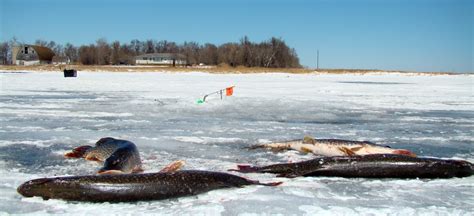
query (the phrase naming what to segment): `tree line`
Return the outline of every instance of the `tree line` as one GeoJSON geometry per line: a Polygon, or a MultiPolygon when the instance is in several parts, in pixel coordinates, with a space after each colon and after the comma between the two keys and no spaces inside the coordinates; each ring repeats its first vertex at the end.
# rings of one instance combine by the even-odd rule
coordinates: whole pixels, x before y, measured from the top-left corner
{"type": "MultiPolygon", "coordinates": [[[[65,56],[69,58],[72,63],[87,65],[112,65],[127,64],[131,65],[135,64],[135,57],[139,55],[151,53],[165,53],[182,54],[189,65],[201,64],[212,65],[217,65],[226,64],[234,67],[238,66],[255,67],[290,68],[301,67],[296,51],[288,46],[282,39],[273,37],[259,43],[251,42],[246,35],[237,42],[230,42],[219,45],[215,45],[211,43],[200,44],[196,42],[186,42],[179,44],[171,41],[163,40],[159,41],[151,39],[141,41],[136,39],[132,40],[128,43],[122,43],[118,41],[109,42],[103,38],[99,39],[94,43],[86,45],[76,46],[70,43],[60,44],[53,41],[36,40],[34,44],[47,47],[53,50],[57,56],[65,56]]],[[[12,48],[15,44],[19,44],[14,37],[12,40],[0,43],[0,58],[3,64],[11,64],[11,52],[12,48]]]]}

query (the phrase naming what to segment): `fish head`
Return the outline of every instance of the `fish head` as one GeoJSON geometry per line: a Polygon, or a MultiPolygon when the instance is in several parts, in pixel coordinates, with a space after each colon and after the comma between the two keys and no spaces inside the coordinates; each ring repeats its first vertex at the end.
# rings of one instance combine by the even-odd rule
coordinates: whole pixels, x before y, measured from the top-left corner
{"type": "Polygon", "coordinates": [[[463,160],[452,160],[454,164],[458,167],[458,171],[457,176],[460,177],[465,177],[469,176],[474,175],[474,164],[471,163],[471,162],[463,160]]]}
{"type": "Polygon", "coordinates": [[[24,183],[17,188],[17,192],[23,196],[26,197],[42,196],[44,199],[48,199],[50,197],[51,189],[53,187],[49,186],[54,183],[54,179],[46,178],[39,178],[41,179],[36,179],[28,181],[24,183]]]}
{"type": "Polygon", "coordinates": [[[112,170],[121,171],[125,173],[129,173],[135,168],[140,165],[136,163],[134,159],[134,154],[136,154],[128,149],[119,149],[113,153],[110,157],[106,159],[103,166],[99,171],[99,173],[107,172],[112,170]]]}
{"type": "Polygon", "coordinates": [[[127,165],[126,164],[126,159],[123,158],[111,157],[104,162],[104,166],[98,171],[99,174],[102,173],[113,170],[117,170],[118,171],[126,169],[127,165]]]}

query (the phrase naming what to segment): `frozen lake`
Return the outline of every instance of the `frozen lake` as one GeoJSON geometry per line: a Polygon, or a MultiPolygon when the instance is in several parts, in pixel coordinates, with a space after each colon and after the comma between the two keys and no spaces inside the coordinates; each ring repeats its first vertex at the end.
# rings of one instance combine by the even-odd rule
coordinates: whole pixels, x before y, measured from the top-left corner
{"type": "Polygon", "coordinates": [[[156,171],[169,162],[180,159],[187,162],[185,169],[225,171],[239,164],[267,165],[272,163],[304,160],[314,157],[291,151],[277,154],[263,150],[246,150],[248,146],[259,143],[302,138],[306,135],[322,138],[365,140],[411,150],[421,156],[463,159],[474,162],[474,75],[454,75],[430,76],[403,74],[331,75],[325,74],[240,74],[218,75],[199,73],[145,73],[79,72],[78,78],[63,78],[62,73],[49,72],[19,73],[0,73],[0,194],[0,214],[29,214],[106,215],[110,214],[237,215],[268,214],[295,215],[387,215],[474,215],[474,177],[432,180],[356,179],[303,177],[291,179],[277,178],[270,174],[237,174],[264,182],[283,181],[283,185],[276,187],[251,186],[243,188],[217,190],[195,196],[160,201],[114,204],[94,204],[20,197],[15,188],[28,179],[43,177],[92,174],[100,168],[98,164],[81,160],[64,159],[62,154],[79,145],[92,144],[100,138],[108,136],[130,140],[136,144],[141,152],[146,173],[156,171]],[[216,96],[209,97],[206,104],[195,103],[206,94],[235,84],[234,95],[223,100],[216,96]]]}

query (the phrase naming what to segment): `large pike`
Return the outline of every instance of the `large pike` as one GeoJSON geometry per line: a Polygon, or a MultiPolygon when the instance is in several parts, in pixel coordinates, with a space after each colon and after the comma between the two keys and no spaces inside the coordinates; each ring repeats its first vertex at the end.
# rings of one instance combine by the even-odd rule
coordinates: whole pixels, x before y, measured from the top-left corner
{"type": "Polygon", "coordinates": [[[286,150],[291,149],[306,153],[312,153],[316,155],[325,156],[350,156],[357,155],[380,154],[393,154],[406,155],[416,157],[414,153],[408,150],[402,149],[393,149],[387,146],[380,145],[367,141],[357,141],[337,139],[315,139],[306,135],[303,140],[296,140],[281,142],[277,142],[259,145],[252,146],[251,149],[262,148],[269,148],[275,150],[286,150]]]}
{"type": "Polygon", "coordinates": [[[354,156],[345,156],[323,157],[295,163],[284,163],[265,166],[257,166],[239,165],[237,170],[229,170],[247,173],[249,172],[264,173],[274,173],[281,177],[316,176],[349,177],[378,178],[439,178],[466,177],[474,174],[473,164],[467,161],[459,160],[449,160],[430,158],[419,158],[402,155],[384,154],[372,154],[374,155],[354,156]]]}
{"type": "Polygon", "coordinates": [[[100,174],[111,174],[134,173],[143,172],[140,156],[137,148],[135,144],[127,140],[115,139],[108,136],[97,141],[94,147],[87,145],[75,148],[70,152],[66,153],[64,157],[71,158],[84,158],[91,161],[104,162],[103,167],[97,172],[100,174]]]}
{"type": "Polygon", "coordinates": [[[107,202],[127,202],[149,200],[157,200],[185,196],[190,195],[194,195],[216,189],[236,187],[240,187],[248,185],[255,185],[276,186],[282,182],[272,183],[261,183],[234,175],[220,172],[201,171],[193,170],[185,171],[138,174],[108,175],[99,175],[77,176],[49,178],[41,178],[28,181],[19,186],[17,190],[20,194],[26,197],[40,196],[44,199],[60,199],[74,201],[107,202]]]}

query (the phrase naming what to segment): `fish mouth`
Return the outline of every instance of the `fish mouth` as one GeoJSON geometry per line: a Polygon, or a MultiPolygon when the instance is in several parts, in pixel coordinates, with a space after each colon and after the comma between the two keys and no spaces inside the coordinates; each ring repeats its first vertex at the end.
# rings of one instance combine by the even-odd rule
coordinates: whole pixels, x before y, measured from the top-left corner
{"type": "Polygon", "coordinates": [[[414,153],[408,150],[400,149],[399,150],[395,150],[394,149],[393,154],[404,155],[412,157],[416,157],[418,156],[414,153]]]}
{"type": "Polygon", "coordinates": [[[88,150],[92,148],[92,146],[84,145],[85,146],[80,146],[75,148],[71,151],[64,154],[64,157],[69,158],[80,158],[85,157],[88,150]]]}
{"type": "Polygon", "coordinates": [[[36,179],[28,181],[22,184],[17,188],[17,192],[23,196],[26,197],[30,197],[37,196],[39,192],[40,193],[43,188],[43,185],[48,183],[52,181],[52,179],[49,179],[43,178],[41,179],[36,179]]]}

